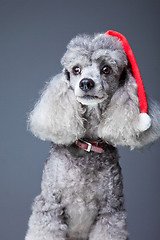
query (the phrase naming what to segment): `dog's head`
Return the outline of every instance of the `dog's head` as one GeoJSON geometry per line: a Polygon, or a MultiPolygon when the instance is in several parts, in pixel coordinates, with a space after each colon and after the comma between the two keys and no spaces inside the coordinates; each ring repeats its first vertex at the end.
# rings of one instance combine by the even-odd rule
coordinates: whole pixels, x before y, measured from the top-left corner
{"type": "Polygon", "coordinates": [[[152,120],[152,126],[144,127],[141,121],[141,112],[137,90],[137,84],[132,72],[132,70],[125,51],[121,43],[118,38],[104,34],[97,34],[93,36],[81,35],[76,37],[67,45],[67,50],[62,59],[63,71],[52,79],[47,85],[40,99],[31,113],[29,119],[29,125],[32,132],[37,136],[44,140],[50,140],[58,144],[63,144],[68,145],[76,141],[77,139],[85,137],[86,132],[84,116],[87,106],[93,107],[98,106],[101,111],[100,120],[97,127],[97,138],[101,138],[114,145],[126,145],[132,148],[137,147],[141,147],[153,141],[160,136],[160,111],[158,105],[151,103],[150,102],[148,112],[152,120]]]}
{"type": "Polygon", "coordinates": [[[111,98],[118,88],[123,85],[126,78],[127,70],[127,58],[121,43],[114,38],[103,34],[98,34],[98,35],[90,37],[87,35],[78,36],[71,41],[67,47],[67,51],[62,59],[62,64],[64,68],[65,73],[75,94],[77,101],[78,101],[85,105],[94,105],[100,103],[104,101],[109,102],[111,98]]]}

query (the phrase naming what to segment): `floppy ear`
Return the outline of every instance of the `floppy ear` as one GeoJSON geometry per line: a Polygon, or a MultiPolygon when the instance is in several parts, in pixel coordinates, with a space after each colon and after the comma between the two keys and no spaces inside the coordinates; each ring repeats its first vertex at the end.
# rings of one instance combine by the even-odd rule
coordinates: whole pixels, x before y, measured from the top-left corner
{"type": "Polygon", "coordinates": [[[113,96],[109,105],[103,115],[102,121],[99,126],[99,136],[105,140],[105,141],[110,143],[114,145],[128,146],[132,149],[136,147],[139,148],[143,147],[143,146],[156,140],[160,135],[160,108],[157,104],[152,101],[148,101],[148,114],[151,119],[151,126],[147,130],[143,128],[141,121],[141,117],[139,105],[139,100],[137,94],[137,86],[135,78],[128,71],[124,86],[120,87],[113,96]]]}
{"type": "Polygon", "coordinates": [[[45,89],[42,94],[40,99],[35,106],[29,117],[29,127],[33,134],[43,140],[49,140],[55,143],[68,145],[72,143],[78,139],[78,138],[83,137],[85,130],[83,126],[83,122],[82,115],[83,111],[80,104],[76,100],[72,89],[70,89],[69,83],[66,79],[65,73],[61,73],[56,76],[46,85],[45,89]]]}

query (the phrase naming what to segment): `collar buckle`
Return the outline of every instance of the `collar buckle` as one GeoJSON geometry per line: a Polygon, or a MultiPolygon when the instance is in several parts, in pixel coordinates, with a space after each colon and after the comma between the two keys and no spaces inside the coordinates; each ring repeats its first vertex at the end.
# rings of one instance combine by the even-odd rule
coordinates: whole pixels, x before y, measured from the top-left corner
{"type": "Polygon", "coordinates": [[[80,140],[80,141],[86,144],[87,144],[87,149],[84,149],[85,151],[90,152],[92,147],[92,144],[81,139],[80,140]]]}

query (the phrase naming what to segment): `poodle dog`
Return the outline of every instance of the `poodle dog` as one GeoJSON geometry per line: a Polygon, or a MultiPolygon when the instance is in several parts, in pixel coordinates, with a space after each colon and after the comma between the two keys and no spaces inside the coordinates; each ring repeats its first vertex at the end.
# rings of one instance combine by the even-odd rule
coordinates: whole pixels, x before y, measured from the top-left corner
{"type": "Polygon", "coordinates": [[[105,34],[96,34],[92,36],[86,35],[80,35],[71,40],[67,47],[67,50],[62,59],[63,71],[52,79],[46,86],[42,94],[40,99],[35,106],[29,117],[29,128],[33,134],[43,140],[48,140],[52,142],[51,145],[50,155],[45,164],[43,175],[40,195],[36,197],[33,206],[33,211],[29,221],[29,228],[27,232],[25,240],[124,240],[128,239],[128,234],[126,226],[126,217],[124,204],[123,187],[121,171],[117,146],[126,146],[132,149],[136,148],[140,148],[156,140],[160,135],[160,107],[154,102],[149,99],[148,106],[148,114],[149,119],[147,126],[143,126],[141,119],[141,113],[139,105],[139,98],[137,92],[137,84],[126,53],[120,41],[117,37],[105,34]]]}

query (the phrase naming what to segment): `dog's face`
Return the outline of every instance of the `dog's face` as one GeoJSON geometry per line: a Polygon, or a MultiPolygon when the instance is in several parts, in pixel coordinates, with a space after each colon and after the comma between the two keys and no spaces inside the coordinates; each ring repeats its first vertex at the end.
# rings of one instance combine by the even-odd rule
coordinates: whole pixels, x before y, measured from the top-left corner
{"type": "Polygon", "coordinates": [[[73,39],[69,44],[67,48],[67,51],[62,59],[62,63],[64,67],[67,79],[70,81],[70,85],[74,92],[77,100],[84,105],[94,105],[105,101],[109,102],[111,98],[117,89],[123,84],[125,72],[125,68],[127,64],[127,59],[124,51],[122,47],[120,42],[116,39],[112,37],[107,36],[103,34],[98,34],[98,35],[91,37],[85,35],[79,36],[73,39]]]}

